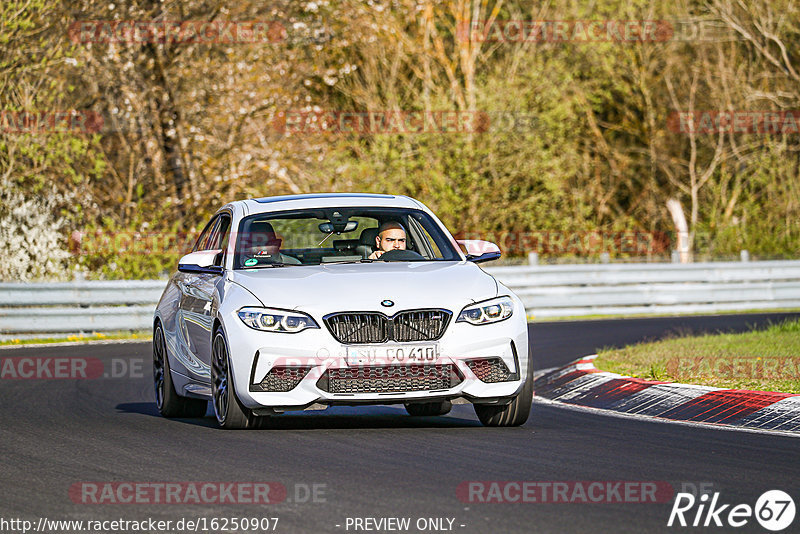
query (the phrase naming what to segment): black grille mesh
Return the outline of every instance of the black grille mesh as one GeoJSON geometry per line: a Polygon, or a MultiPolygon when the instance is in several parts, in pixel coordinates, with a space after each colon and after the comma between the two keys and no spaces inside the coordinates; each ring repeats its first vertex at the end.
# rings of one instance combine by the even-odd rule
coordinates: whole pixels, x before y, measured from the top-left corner
{"type": "Polygon", "coordinates": [[[486,383],[492,383],[508,381],[511,373],[501,358],[485,358],[465,361],[467,365],[477,378],[486,383]]]}
{"type": "Polygon", "coordinates": [[[251,385],[251,391],[276,392],[286,392],[290,391],[296,387],[308,373],[312,367],[306,366],[304,367],[273,367],[260,383],[251,385]]]}
{"type": "Polygon", "coordinates": [[[443,335],[452,314],[446,310],[432,309],[430,310],[413,310],[401,312],[390,318],[381,313],[369,312],[339,313],[326,316],[324,320],[329,330],[338,342],[350,344],[381,343],[388,341],[406,342],[429,341],[438,339],[443,335]]]}
{"type": "Polygon", "coordinates": [[[378,366],[329,369],[319,380],[317,386],[324,391],[331,393],[383,393],[440,390],[449,389],[459,384],[462,379],[452,364],[435,365],[378,366]]]}
{"type": "Polygon", "coordinates": [[[388,340],[389,323],[384,315],[376,313],[342,313],[326,317],[325,321],[332,335],[341,343],[381,343],[388,340]]]}
{"type": "Polygon", "coordinates": [[[450,314],[441,310],[421,310],[419,311],[408,311],[397,314],[392,320],[392,337],[395,341],[402,342],[425,341],[437,339],[442,335],[449,319],[450,314]]]}

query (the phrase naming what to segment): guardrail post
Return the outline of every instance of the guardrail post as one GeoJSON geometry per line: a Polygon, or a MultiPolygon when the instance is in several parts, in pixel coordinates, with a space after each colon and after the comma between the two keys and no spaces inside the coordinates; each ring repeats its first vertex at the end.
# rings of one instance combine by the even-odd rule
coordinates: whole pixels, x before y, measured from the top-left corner
{"type": "Polygon", "coordinates": [[[749,252],[748,250],[741,250],[740,253],[740,258],[742,262],[748,262],[750,261],[750,257],[749,252]]]}

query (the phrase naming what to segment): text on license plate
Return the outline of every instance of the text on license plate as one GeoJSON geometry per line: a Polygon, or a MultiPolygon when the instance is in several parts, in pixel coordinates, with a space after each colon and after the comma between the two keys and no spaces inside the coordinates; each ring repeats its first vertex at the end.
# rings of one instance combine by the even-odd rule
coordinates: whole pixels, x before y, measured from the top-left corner
{"type": "Polygon", "coordinates": [[[384,364],[421,363],[434,363],[440,356],[438,344],[427,344],[425,345],[393,346],[375,346],[347,347],[347,365],[384,364]]]}

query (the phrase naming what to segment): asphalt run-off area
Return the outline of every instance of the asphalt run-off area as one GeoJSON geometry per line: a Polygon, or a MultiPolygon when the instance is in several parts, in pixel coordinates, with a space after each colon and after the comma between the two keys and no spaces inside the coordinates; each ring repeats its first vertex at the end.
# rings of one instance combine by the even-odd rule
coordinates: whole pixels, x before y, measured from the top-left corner
{"type": "MultiPolygon", "coordinates": [[[[102,363],[104,371],[81,379],[2,379],[0,387],[3,406],[0,474],[3,520],[30,521],[31,530],[70,531],[52,521],[101,521],[80,525],[122,530],[131,524],[113,524],[109,521],[153,521],[144,530],[162,531],[213,530],[246,519],[261,531],[292,532],[351,532],[434,531],[518,533],[539,532],[666,532],[701,529],[706,519],[715,531],[729,531],[732,526],[716,527],[700,495],[717,496],[715,507],[730,505],[718,516],[724,523],[731,508],[739,504],[755,507],[760,496],[770,489],[796,494],[800,485],[800,442],[795,437],[619,417],[537,400],[528,423],[519,428],[483,428],[469,405],[456,405],[448,416],[412,418],[399,406],[343,407],[276,417],[267,430],[221,431],[209,412],[205,418],[169,420],[159,416],[153,398],[149,342],[6,349],[0,357],[81,358],[102,363]],[[687,497],[678,503],[689,526],[668,525],[678,493],[698,496],[691,508],[687,497]],[[697,516],[700,528],[690,527],[697,516]]],[[[678,332],[742,331],[796,314],[758,314],[534,323],[529,329],[537,369],[557,367],[606,347],[656,339],[678,332]]],[[[753,515],[736,532],[764,532],[753,515]]],[[[15,527],[6,522],[3,532],[15,527]]]]}

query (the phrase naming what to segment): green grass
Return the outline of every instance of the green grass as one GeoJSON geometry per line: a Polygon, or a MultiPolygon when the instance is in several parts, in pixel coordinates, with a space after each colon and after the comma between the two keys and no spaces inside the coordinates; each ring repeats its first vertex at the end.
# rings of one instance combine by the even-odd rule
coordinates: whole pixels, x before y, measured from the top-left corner
{"type": "Polygon", "coordinates": [[[106,340],[146,340],[151,338],[152,334],[150,331],[144,331],[125,332],[95,333],[87,335],[83,334],[64,337],[49,337],[25,339],[16,339],[0,340],[0,346],[21,346],[34,344],[51,343],[76,342],[83,342],[88,343],[93,341],[106,340]]]}
{"type": "Polygon", "coordinates": [[[720,334],[697,336],[678,336],[660,341],[633,345],[620,349],[604,349],[599,352],[595,363],[598,368],[623,375],[653,380],[681,382],[723,388],[800,393],[800,320],[791,320],[769,326],[765,329],[738,334],[720,334]]]}

